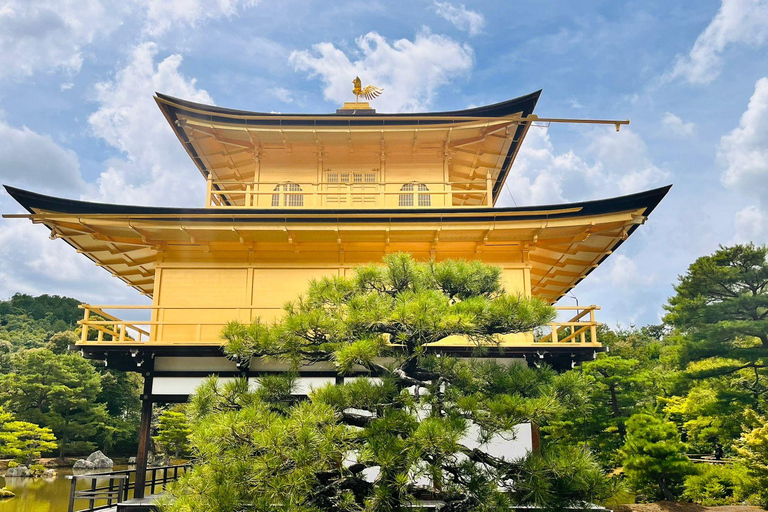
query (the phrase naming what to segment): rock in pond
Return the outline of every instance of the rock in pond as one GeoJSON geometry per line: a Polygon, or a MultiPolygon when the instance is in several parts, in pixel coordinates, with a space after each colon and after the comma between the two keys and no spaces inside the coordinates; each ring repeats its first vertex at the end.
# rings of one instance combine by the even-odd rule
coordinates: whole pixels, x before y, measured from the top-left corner
{"type": "Polygon", "coordinates": [[[137,460],[137,458],[135,457],[130,457],[127,462],[130,465],[136,464],[137,460]]]}
{"type": "Polygon", "coordinates": [[[105,455],[99,450],[90,454],[86,460],[94,465],[93,467],[97,469],[101,469],[112,468],[114,464],[113,460],[109,458],[105,455]]]}
{"type": "Polygon", "coordinates": [[[73,469],[95,469],[96,467],[93,463],[89,461],[84,459],[79,459],[81,460],[76,461],[74,465],[73,464],[73,469]]]}
{"type": "Polygon", "coordinates": [[[27,468],[29,467],[22,465],[13,468],[9,468],[6,473],[4,477],[31,477],[33,476],[32,472],[27,468]]]}
{"type": "Polygon", "coordinates": [[[12,498],[16,495],[11,491],[5,487],[1,487],[3,488],[0,488],[0,499],[12,498]]]}

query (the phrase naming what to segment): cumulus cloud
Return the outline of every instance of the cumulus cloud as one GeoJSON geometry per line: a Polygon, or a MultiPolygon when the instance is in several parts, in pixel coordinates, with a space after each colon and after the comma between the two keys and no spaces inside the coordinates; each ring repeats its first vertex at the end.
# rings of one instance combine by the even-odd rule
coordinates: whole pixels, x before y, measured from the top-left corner
{"type": "Polygon", "coordinates": [[[754,92],[749,101],[747,109],[740,118],[739,126],[721,138],[718,154],[718,158],[725,169],[722,175],[722,181],[726,186],[754,194],[758,194],[764,206],[768,206],[768,76],[757,81],[754,92]]]}
{"type": "Polygon", "coordinates": [[[202,202],[203,189],[201,176],[181,146],[154,102],[153,96],[156,91],[198,102],[212,104],[213,100],[205,90],[197,88],[195,79],[186,77],[179,72],[183,57],[177,54],[171,55],[156,64],[158,49],[154,43],[142,43],[135,48],[127,65],[116,73],[114,80],[97,84],[96,97],[100,106],[88,119],[94,135],[122,153],[123,157],[110,160],[107,168],[98,178],[98,194],[105,200],[131,203],[199,206],[202,202]]]}
{"type": "Polygon", "coordinates": [[[696,128],[696,124],[692,122],[685,122],[678,116],[670,112],[666,112],[662,119],[662,124],[668,132],[674,135],[682,137],[689,137],[695,134],[696,128]]]}
{"type": "Polygon", "coordinates": [[[656,166],[651,159],[644,141],[634,132],[626,128],[617,133],[612,130],[596,130],[588,133],[583,154],[578,155],[571,149],[561,152],[557,151],[550,139],[547,128],[530,128],[505,185],[506,191],[500,196],[500,206],[547,204],[609,197],[637,192],[661,185],[669,178],[669,173],[656,166]]]}
{"type": "Polygon", "coordinates": [[[0,78],[22,78],[40,71],[62,70],[71,73],[79,72],[83,61],[82,52],[84,47],[99,37],[110,33],[119,26],[123,6],[119,4],[113,5],[103,0],[6,0],[0,4],[0,78]]]}
{"type": "Polygon", "coordinates": [[[478,35],[482,30],[485,24],[485,19],[483,14],[466,8],[464,4],[460,4],[458,7],[449,2],[442,2],[434,1],[434,7],[437,14],[451,23],[460,30],[468,32],[470,36],[478,35]]]}
{"type": "Polygon", "coordinates": [[[26,127],[17,128],[0,121],[0,182],[16,186],[41,186],[47,190],[79,191],[85,184],[80,174],[77,155],[73,151],[60,147],[48,136],[39,134],[26,127]]]}
{"type": "Polygon", "coordinates": [[[739,243],[754,242],[758,244],[765,244],[768,240],[768,214],[763,211],[757,206],[752,205],[744,208],[736,213],[734,219],[734,236],[730,243],[739,243]]]}
{"type": "MultiPolygon", "coordinates": [[[[63,241],[49,241],[49,232],[45,227],[20,219],[0,220],[0,288],[0,300],[18,292],[34,294],[48,293],[72,295],[76,292],[77,297],[90,300],[100,296],[101,291],[112,290],[120,298],[126,291],[116,280],[110,280],[108,273],[97,271],[91,262],[77,253],[63,241]]],[[[73,151],[61,147],[48,136],[37,133],[26,127],[19,128],[0,121],[0,182],[45,193],[78,197],[87,186],[80,174],[78,158],[73,151]]],[[[4,190],[0,189],[0,212],[22,212],[22,208],[10,198],[4,190]]]]}
{"type": "Polygon", "coordinates": [[[46,191],[81,191],[85,184],[80,174],[78,158],[75,152],[61,147],[48,136],[37,133],[26,127],[16,128],[0,120],[0,182],[13,186],[42,188],[46,191]]]}
{"type": "Polygon", "coordinates": [[[285,103],[292,103],[293,99],[291,91],[286,88],[282,87],[274,87],[268,91],[276,98],[281,101],[285,103]]]}
{"type": "Polygon", "coordinates": [[[364,85],[374,84],[384,89],[382,96],[374,101],[374,105],[379,111],[409,112],[427,109],[433,101],[437,90],[459,75],[468,73],[473,65],[473,50],[468,46],[457,42],[445,36],[434,34],[425,29],[416,35],[415,40],[401,39],[390,43],[382,36],[375,32],[370,32],[356,40],[358,58],[352,61],[345,52],[328,41],[313,45],[312,50],[294,51],[288,59],[296,70],[308,72],[310,77],[319,77],[324,84],[324,98],[339,104],[351,100],[352,78],[360,76],[364,85]]]}
{"type": "Polygon", "coordinates": [[[211,1],[199,0],[138,0],[146,8],[146,17],[145,32],[152,37],[160,36],[175,26],[185,25],[194,26],[207,21],[236,15],[241,8],[253,7],[258,4],[259,0],[215,0],[211,1]]]}
{"type": "Polygon", "coordinates": [[[768,0],[722,0],[719,10],[708,26],[698,37],[688,55],[679,57],[669,78],[682,77],[693,83],[709,83],[719,76],[722,66],[722,55],[728,46],[739,44],[756,47],[763,45],[768,39],[768,0]]]}
{"type": "Polygon", "coordinates": [[[632,258],[623,254],[615,254],[608,260],[606,269],[596,274],[595,279],[598,283],[607,284],[613,289],[628,290],[651,285],[655,280],[654,274],[648,274],[646,270],[641,270],[636,261],[632,258]]]}

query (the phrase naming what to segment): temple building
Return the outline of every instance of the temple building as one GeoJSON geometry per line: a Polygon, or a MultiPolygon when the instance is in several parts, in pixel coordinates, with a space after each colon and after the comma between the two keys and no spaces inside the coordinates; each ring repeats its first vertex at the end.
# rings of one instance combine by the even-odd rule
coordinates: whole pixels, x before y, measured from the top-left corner
{"type": "MultiPolygon", "coordinates": [[[[152,305],[83,305],[82,337],[75,349],[118,370],[141,372],[145,379],[138,469],[145,467],[152,404],[183,401],[212,372],[225,378],[281,371],[281,366],[254,360],[249,368],[239,368],[222,355],[220,331],[229,320],[277,319],[284,303],[304,292],[310,279],[328,275],[348,275],[357,265],[380,261],[387,252],[407,252],[422,260],[457,258],[481,260],[502,267],[506,292],[539,297],[554,305],[624,242],[646,219],[670,188],[666,187],[623,197],[568,204],[525,207],[495,207],[504,187],[516,188],[507,177],[528,131],[534,123],[568,121],[540,118],[533,113],[541,91],[504,102],[460,111],[411,114],[379,114],[366,103],[350,103],[331,114],[285,114],[252,112],[199,104],[159,94],[154,99],[202,176],[200,182],[201,208],[146,207],[76,201],[5,187],[29,213],[19,216],[49,227],[52,238],[59,238],[152,301],[152,305]]],[[[597,336],[596,306],[559,306],[563,316],[547,332],[507,336],[484,357],[518,358],[534,365],[542,361],[562,370],[594,356],[603,349],[597,336]]],[[[306,393],[311,387],[344,380],[330,365],[316,364],[302,368],[297,393],[306,393]]],[[[459,338],[442,340],[429,349],[447,354],[470,355],[474,347],[459,338]]],[[[621,125],[627,121],[575,121],[621,125]]]]}

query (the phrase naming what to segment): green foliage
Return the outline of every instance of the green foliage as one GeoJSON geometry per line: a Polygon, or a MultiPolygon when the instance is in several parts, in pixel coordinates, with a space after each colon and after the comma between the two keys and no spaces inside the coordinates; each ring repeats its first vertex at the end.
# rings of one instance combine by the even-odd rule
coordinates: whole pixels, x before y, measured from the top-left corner
{"type": "Polygon", "coordinates": [[[65,354],[69,351],[69,347],[76,344],[79,340],[76,334],[72,331],[65,331],[61,332],[57,332],[50,337],[45,347],[55,354],[65,354]]]}
{"type": "Polygon", "coordinates": [[[56,439],[50,429],[41,427],[32,423],[15,420],[12,414],[6,412],[0,406],[0,456],[7,457],[14,457],[16,461],[29,465],[33,459],[38,458],[44,453],[54,451],[57,447],[56,439]]]}
{"type": "Polygon", "coordinates": [[[97,444],[92,442],[110,421],[104,404],[97,403],[97,397],[101,391],[99,374],[89,362],[75,354],[57,355],[47,349],[32,349],[19,354],[15,361],[14,372],[0,377],[0,402],[13,411],[19,419],[48,427],[55,433],[62,455],[70,442],[79,441],[82,447],[94,448],[97,444]]]}
{"type": "Polygon", "coordinates": [[[743,466],[727,466],[701,465],[696,473],[687,477],[685,483],[683,497],[693,502],[708,506],[717,506],[741,503],[749,497],[748,491],[751,483],[743,466]]]}
{"type": "Polygon", "coordinates": [[[694,356],[698,357],[722,354],[724,348],[730,349],[731,355],[742,352],[747,359],[758,352],[753,348],[768,349],[768,247],[758,247],[751,244],[722,247],[712,255],[699,258],[691,266],[675,288],[677,294],[670,299],[667,308],[669,312],[665,321],[684,331],[692,333],[701,342],[696,348],[694,356]],[[748,343],[751,337],[756,343],[748,343]]]}
{"type": "Polygon", "coordinates": [[[745,416],[747,423],[745,431],[740,438],[736,449],[739,456],[748,469],[749,474],[753,477],[756,483],[755,502],[764,507],[768,506],[768,418],[757,414],[749,409],[745,416]]]}
{"type": "Polygon", "coordinates": [[[81,303],[75,299],[56,296],[43,295],[36,297],[24,294],[16,294],[7,301],[0,301],[0,340],[6,340],[11,343],[15,350],[26,348],[39,348],[45,346],[49,339],[54,333],[74,329],[77,325],[77,321],[82,318],[82,311],[77,306],[81,303]]]}
{"type": "Polygon", "coordinates": [[[492,511],[518,504],[534,504],[553,509],[569,506],[580,507],[608,496],[612,487],[587,450],[555,448],[514,461],[466,445],[470,431],[482,441],[511,436],[516,425],[530,421],[544,425],[561,420],[575,408],[583,407],[587,391],[572,374],[558,375],[552,369],[432,355],[427,347],[449,336],[461,336],[475,343],[479,354],[500,341],[500,335],[529,331],[553,318],[553,309],[542,301],[504,294],[500,281],[501,269],[476,262],[457,261],[418,263],[405,254],[388,255],[383,265],[359,267],[352,278],[327,278],[311,282],[307,294],[288,304],[282,321],[270,325],[257,320],[250,325],[231,323],[223,330],[227,355],[244,368],[255,356],[289,363],[293,371],[313,362],[332,362],[340,372],[367,371],[373,377],[316,389],[305,402],[290,394],[295,378],[292,374],[260,377],[255,391],[243,380],[224,383],[212,378],[197,391],[189,406],[195,467],[171,492],[164,509],[176,512],[205,509],[210,511],[269,510],[282,507],[300,511],[340,510],[382,512],[406,510],[426,494],[446,502],[445,511],[492,511]]]}
{"type": "Polygon", "coordinates": [[[7,301],[0,301],[0,404],[19,418],[52,429],[60,439],[59,446],[62,453],[81,455],[98,447],[105,451],[123,453],[135,453],[139,418],[139,396],[142,380],[138,374],[108,370],[68,351],[68,346],[76,343],[79,338],[73,330],[82,314],[75,299],[52,296],[33,297],[18,294],[7,301]],[[23,386],[15,388],[14,378],[18,378],[23,386]],[[80,374],[83,382],[77,383],[80,374]]]}
{"type": "Polygon", "coordinates": [[[166,454],[172,455],[176,458],[187,453],[189,446],[189,437],[192,433],[185,414],[181,412],[173,410],[167,410],[160,413],[157,429],[157,436],[154,438],[156,443],[161,447],[166,454]]]}
{"type": "Polygon", "coordinates": [[[46,469],[46,467],[40,464],[31,464],[28,468],[34,477],[38,477],[42,476],[46,469]]]}
{"type": "Polygon", "coordinates": [[[681,495],[685,477],[694,473],[693,465],[685,454],[685,445],[681,442],[675,424],[650,414],[637,413],[630,417],[627,423],[626,441],[621,451],[623,456],[624,472],[630,485],[637,491],[652,499],[661,498],[672,501],[681,495]]]}

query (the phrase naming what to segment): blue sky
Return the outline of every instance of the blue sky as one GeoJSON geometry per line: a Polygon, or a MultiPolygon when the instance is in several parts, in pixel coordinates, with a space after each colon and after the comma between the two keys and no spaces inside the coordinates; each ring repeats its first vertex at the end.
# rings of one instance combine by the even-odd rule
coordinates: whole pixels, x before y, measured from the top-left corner
{"type": "MultiPolygon", "coordinates": [[[[634,1],[537,1],[459,2],[430,0],[345,2],[246,0],[137,0],[114,3],[103,0],[0,0],[0,182],[65,197],[120,203],[201,206],[204,181],[178,143],[151,98],[155,91],[227,107],[276,112],[331,112],[349,97],[349,82],[355,74],[386,89],[375,105],[379,111],[447,110],[487,104],[544,89],[536,112],[541,116],[632,119],[629,129],[572,125],[532,128],[502,195],[500,205],[544,204],[610,197],[674,183],[672,192],[639,231],[573,292],[580,302],[603,305],[601,320],[624,326],[658,322],[673,283],[694,259],[728,243],[768,240],[768,0],[634,1]]],[[[139,296],[60,241],[48,241],[47,229],[23,221],[0,220],[0,299],[18,292],[64,294],[95,303],[137,303],[139,296]]],[[[0,211],[14,213],[20,208],[2,191],[0,211]]]]}

